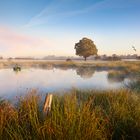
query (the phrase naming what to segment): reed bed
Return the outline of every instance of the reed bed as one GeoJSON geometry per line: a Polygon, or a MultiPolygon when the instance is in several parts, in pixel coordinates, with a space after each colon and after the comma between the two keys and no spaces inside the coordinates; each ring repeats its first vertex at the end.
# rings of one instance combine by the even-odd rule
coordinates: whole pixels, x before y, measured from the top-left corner
{"type": "Polygon", "coordinates": [[[62,95],[56,94],[53,95],[52,107],[50,113],[46,114],[42,111],[43,109],[42,97],[35,93],[37,91],[33,91],[26,96],[18,99],[17,105],[13,105],[7,101],[1,99],[0,104],[0,140],[63,140],[124,140],[140,140],[140,95],[130,90],[107,91],[97,91],[85,90],[83,91],[74,89],[62,95]]]}
{"type": "Polygon", "coordinates": [[[73,68],[84,67],[99,68],[116,69],[121,70],[125,70],[127,72],[139,72],[140,74],[140,61],[108,61],[85,61],[78,61],[72,60],[74,61],[66,62],[65,60],[57,61],[51,61],[43,60],[45,61],[37,60],[31,60],[27,61],[23,60],[9,60],[11,61],[5,60],[6,61],[2,60],[4,61],[0,61],[0,69],[5,68],[13,68],[13,66],[18,65],[22,67],[23,68],[32,68],[30,67],[37,68],[50,68],[48,69],[55,68],[73,68]]]}

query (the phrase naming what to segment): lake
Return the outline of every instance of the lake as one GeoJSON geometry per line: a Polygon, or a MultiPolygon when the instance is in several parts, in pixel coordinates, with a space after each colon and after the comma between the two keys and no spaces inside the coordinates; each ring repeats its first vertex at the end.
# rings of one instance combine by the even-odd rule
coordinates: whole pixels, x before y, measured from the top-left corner
{"type": "Polygon", "coordinates": [[[0,80],[1,78],[0,87],[0,97],[7,99],[9,99],[18,96],[23,95],[32,89],[37,89],[40,93],[44,94],[48,92],[63,92],[73,88],[84,89],[94,89],[99,90],[112,89],[116,89],[124,87],[124,85],[131,81],[130,80],[130,79],[126,77],[109,77],[109,71],[103,70],[96,70],[92,68],[73,68],[75,69],[69,68],[52,68],[48,69],[36,68],[31,68],[27,69],[22,69],[21,71],[17,72],[13,71],[13,69],[0,69],[0,80]]]}

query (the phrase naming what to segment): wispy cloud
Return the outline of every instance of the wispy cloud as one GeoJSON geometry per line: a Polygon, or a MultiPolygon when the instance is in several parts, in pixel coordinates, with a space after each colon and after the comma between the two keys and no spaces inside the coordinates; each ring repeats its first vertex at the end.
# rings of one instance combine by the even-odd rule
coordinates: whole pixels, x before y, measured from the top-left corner
{"type": "Polygon", "coordinates": [[[27,35],[26,35],[17,31],[15,31],[7,27],[0,27],[0,43],[2,43],[6,45],[7,43],[7,45],[13,47],[11,46],[15,46],[19,47],[18,46],[20,47],[20,45],[29,46],[34,46],[34,47],[39,45],[42,41],[43,40],[27,35]]]}
{"type": "Polygon", "coordinates": [[[132,1],[132,0],[101,0],[91,5],[84,7],[83,7],[76,9],[68,9],[64,8],[64,10],[60,10],[63,9],[63,6],[66,6],[70,3],[66,3],[66,1],[54,1],[48,6],[39,13],[30,19],[30,21],[24,26],[26,27],[30,27],[34,26],[48,23],[51,19],[53,21],[54,19],[59,17],[59,21],[60,20],[63,18],[74,16],[78,16],[76,15],[92,12],[96,12],[96,10],[102,10],[108,8],[122,8],[131,7],[140,3],[138,2],[140,1],[136,0],[132,1]]]}
{"type": "Polygon", "coordinates": [[[0,27],[0,50],[3,50],[3,46],[5,51],[9,53],[10,52],[14,53],[13,54],[20,52],[24,54],[24,53],[28,53],[28,51],[33,52],[36,50],[41,50],[39,49],[47,46],[48,46],[48,44],[47,39],[41,39],[37,37],[32,36],[24,34],[19,31],[16,31],[8,27],[0,27]]]}
{"type": "Polygon", "coordinates": [[[49,20],[52,20],[56,18],[57,17],[59,17],[59,19],[66,17],[75,16],[81,14],[87,13],[98,8],[98,7],[103,5],[104,3],[104,1],[109,1],[107,0],[101,0],[95,4],[85,7],[80,8],[75,10],[67,9],[66,8],[63,12],[61,9],[63,9],[64,3],[64,1],[59,2],[57,1],[56,3],[56,1],[51,4],[44,9],[38,14],[31,18],[29,22],[25,25],[25,27],[29,27],[37,25],[44,24],[49,22],[49,20]]]}
{"type": "Polygon", "coordinates": [[[20,30],[16,30],[10,27],[8,27],[0,26],[0,55],[7,57],[14,56],[12,57],[19,56],[36,56],[55,55],[64,55],[69,54],[70,51],[73,52],[72,48],[71,50],[71,45],[70,47],[66,49],[65,46],[68,46],[68,44],[72,44],[73,47],[73,40],[65,37],[64,37],[60,39],[58,36],[58,38],[45,36],[38,37],[40,36],[35,37],[32,33],[32,35],[29,35],[24,33],[20,30]]]}

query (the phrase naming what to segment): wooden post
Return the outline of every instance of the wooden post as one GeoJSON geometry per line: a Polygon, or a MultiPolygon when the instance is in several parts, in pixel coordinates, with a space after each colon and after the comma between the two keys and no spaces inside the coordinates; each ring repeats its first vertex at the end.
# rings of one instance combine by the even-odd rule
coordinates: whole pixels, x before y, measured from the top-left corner
{"type": "Polygon", "coordinates": [[[44,106],[43,110],[45,114],[46,113],[49,113],[51,111],[51,107],[53,95],[51,94],[47,94],[49,95],[46,95],[44,106]]]}

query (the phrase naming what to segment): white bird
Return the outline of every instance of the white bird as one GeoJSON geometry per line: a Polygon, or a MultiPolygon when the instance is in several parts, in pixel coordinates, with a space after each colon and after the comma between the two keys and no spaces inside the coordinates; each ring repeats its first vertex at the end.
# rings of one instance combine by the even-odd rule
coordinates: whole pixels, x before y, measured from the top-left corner
{"type": "Polygon", "coordinates": [[[132,47],[135,52],[136,50],[136,49],[133,45],[132,47]]]}

